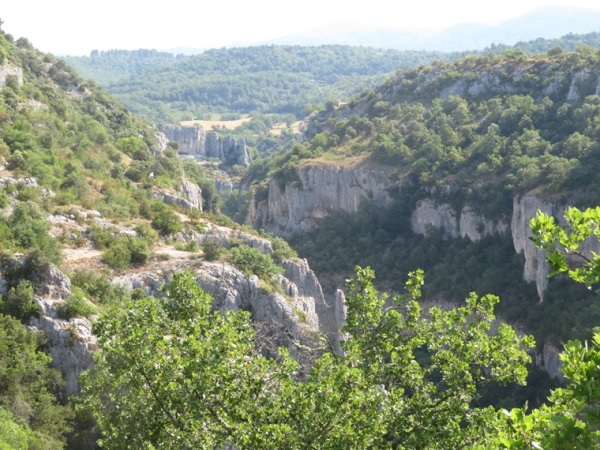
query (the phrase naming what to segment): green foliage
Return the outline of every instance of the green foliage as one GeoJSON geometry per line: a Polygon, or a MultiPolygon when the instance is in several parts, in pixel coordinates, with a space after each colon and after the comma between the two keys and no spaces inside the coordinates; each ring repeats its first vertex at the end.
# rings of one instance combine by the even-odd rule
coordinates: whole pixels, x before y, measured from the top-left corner
{"type": "MultiPolygon", "coordinates": [[[[598,408],[600,404],[600,390],[598,385],[600,361],[600,335],[596,331],[591,345],[577,341],[571,341],[565,344],[561,359],[563,363],[562,373],[567,381],[566,387],[555,390],[549,398],[549,404],[528,413],[523,407],[503,412],[508,421],[508,427],[501,430],[494,442],[500,448],[575,448],[579,449],[596,448],[600,445],[600,440],[598,408]]],[[[589,285],[596,283],[600,280],[596,267],[599,256],[593,253],[590,258],[582,252],[584,242],[591,236],[597,237],[596,230],[600,209],[592,208],[582,211],[571,207],[564,215],[568,230],[558,226],[552,217],[540,212],[532,219],[533,239],[537,246],[548,253],[548,259],[553,271],[552,276],[565,272],[576,281],[589,285]],[[584,260],[584,266],[570,269],[570,260],[566,257],[574,255],[584,260]]]]}
{"type": "Polygon", "coordinates": [[[438,59],[449,59],[455,56],[438,52],[422,52],[387,50],[334,45],[316,47],[286,46],[266,46],[208,50],[198,55],[173,59],[162,66],[163,53],[140,58],[139,51],[126,54],[105,52],[95,57],[72,57],[68,59],[76,67],[102,85],[133,111],[150,118],[173,123],[191,118],[202,118],[210,112],[248,113],[253,112],[290,113],[301,119],[308,104],[323,104],[329,98],[347,98],[358,93],[382,80],[383,76],[401,68],[411,67],[438,59]],[[126,72],[135,66],[135,61],[141,61],[132,77],[124,77],[123,65],[126,72]],[[117,77],[123,77],[118,83],[111,83],[117,77]],[[154,61],[162,63],[155,66],[154,61]]]}
{"type": "Polygon", "coordinates": [[[128,238],[117,238],[102,254],[102,261],[110,267],[116,270],[121,270],[129,267],[132,260],[132,254],[128,244],[128,238]]]}
{"type": "Polygon", "coordinates": [[[86,298],[83,290],[77,287],[73,287],[71,295],[58,307],[58,317],[64,320],[68,320],[74,317],[80,317],[89,318],[97,312],[95,306],[86,298]]]}
{"type": "Polygon", "coordinates": [[[36,246],[43,245],[44,241],[48,239],[49,224],[46,220],[46,215],[36,203],[30,202],[21,202],[16,204],[11,215],[7,221],[7,223],[12,232],[12,236],[17,246],[23,249],[28,249],[36,246]]]}
{"type": "Polygon", "coordinates": [[[275,261],[282,262],[287,259],[299,257],[295,250],[291,248],[289,244],[284,239],[277,237],[271,239],[271,242],[273,251],[272,255],[275,261]]]}
{"type": "Polygon", "coordinates": [[[170,208],[164,203],[156,200],[152,205],[152,221],[151,223],[154,228],[167,235],[181,231],[182,227],[178,214],[170,208]]]}
{"type": "Polygon", "coordinates": [[[129,294],[126,289],[118,285],[114,286],[105,275],[96,273],[88,270],[81,270],[69,276],[73,287],[74,286],[83,290],[84,295],[91,299],[95,303],[105,305],[120,305],[129,298],[129,294]]]}
{"type": "Polygon", "coordinates": [[[582,283],[590,287],[600,280],[600,259],[594,254],[589,255],[582,249],[586,241],[593,237],[597,240],[599,236],[600,212],[600,207],[589,208],[584,211],[571,207],[566,210],[565,217],[567,228],[563,229],[555,223],[554,217],[539,211],[531,222],[531,228],[534,235],[533,241],[540,248],[548,253],[547,259],[551,269],[550,277],[563,273],[567,273],[570,278],[577,282],[582,283]],[[568,262],[570,256],[574,257],[579,260],[580,266],[571,268],[568,262]]]}
{"type": "Polygon", "coordinates": [[[393,300],[405,313],[395,308],[382,309],[385,300],[372,287],[373,272],[369,269],[357,269],[357,277],[348,284],[348,317],[343,356],[327,353],[317,360],[303,381],[293,377],[298,365],[281,349],[277,360],[268,360],[257,354],[248,312],[214,311],[210,297],[200,290],[190,273],[177,274],[165,291],[168,296],[164,300],[145,298],[129,304],[121,313],[102,316],[95,325],[103,351],[97,355],[94,368],[85,375],[80,408],[91,410],[102,433],[101,445],[110,448],[218,448],[228,445],[243,448],[388,448],[400,445],[404,448],[452,448],[485,446],[497,437],[501,423],[492,407],[476,407],[477,389],[491,381],[505,382],[512,379],[523,383],[531,338],[518,336],[507,324],[492,332],[494,296],[470,297],[464,307],[448,311],[432,308],[427,319],[421,313],[417,301],[423,274],[417,272],[408,280],[407,293],[393,300]]]}
{"type": "Polygon", "coordinates": [[[51,358],[39,350],[41,342],[38,335],[25,329],[21,323],[11,317],[0,314],[0,445],[4,444],[3,439],[7,439],[6,430],[17,431],[17,445],[25,441],[29,446],[23,448],[56,449],[63,448],[66,433],[70,430],[70,421],[72,413],[69,407],[60,405],[55,397],[59,392],[61,384],[60,372],[49,368],[51,358]]]}
{"type": "Polygon", "coordinates": [[[270,279],[275,275],[280,274],[284,271],[282,268],[276,265],[270,255],[264,254],[258,250],[247,245],[242,245],[232,248],[229,252],[229,258],[238,268],[248,275],[255,275],[265,281],[270,279]]]}
{"type": "Polygon", "coordinates": [[[0,314],[10,315],[24,323],[27,323],[31,317],[41,317],[41,311],[39,306],[34,299],[34,291],[33,286],[29,280],[21,280],[16,287],[11,287],[7,294],[0,298],[0,314]]]}
{"type": "Polygon", "coordinates": [[[210,261],[214,261],[221,260],[227,254],[227,250],[220,242],[213,240],[205,240],[202,245],[203,255],[206,260],[210,261]]]}
{"type": "Polygon", "coordinates": [[[157,236],[155,232],[147,227],[139,225],[136,229],[139,236],[119,235],[117,230],[97,227],[93,226],[90,230],[90,237],[98,249],[103,250],[102,261],[113,269],[120,270],[124,269],[131,264],[144,265],[151,256],[151,250],[157,236]]]}

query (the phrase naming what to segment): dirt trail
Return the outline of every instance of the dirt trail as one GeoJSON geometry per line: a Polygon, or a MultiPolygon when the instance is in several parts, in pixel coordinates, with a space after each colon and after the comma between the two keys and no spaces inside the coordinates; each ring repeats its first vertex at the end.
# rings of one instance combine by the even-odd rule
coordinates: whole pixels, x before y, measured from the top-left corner
{"type": "MultiPolygon", "coordinates": [[[[123,271],[129,273],[143,272],[156,270],[162,268],[164,269],[176,266],[188,265],[192,265],[198,262],[202,258],[198,252],[191,252],[178,250],[161,242],[155,245],[153,249],[153,256],[147,263],[142,266],[129,268],[123,271]]],[[[103,252],[89,245],[77,248],[66,248],[63,252],[64,259],[61,268],[68,272],[73,272],[81,270],[91,270],[100,273],[108,268],[101,261],[102,253],[103,252]]]]}

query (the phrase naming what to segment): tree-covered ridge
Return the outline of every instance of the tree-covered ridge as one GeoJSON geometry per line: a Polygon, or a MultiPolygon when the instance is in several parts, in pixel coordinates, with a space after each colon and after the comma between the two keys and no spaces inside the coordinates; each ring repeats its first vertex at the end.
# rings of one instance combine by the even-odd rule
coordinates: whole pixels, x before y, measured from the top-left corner
{"type": "Polygon", "coordinates": [[[581,34],[570,33],[559,38],[540,38],[525,42],[520,41],[510,46],[502,44],[493,44],[482,52],[485,53],[489,52],[494,53],[501,53],[510,49],[519,49],[529,53],[543,53],[556,47],[560,47],[565,51],[575,51],[578,47],[585,46],[590,46],[596,48],[600,48],[600,33],[596,32],[581,34]]]}
{"type": "Polygon", "coordinates": [[[113,50],[103,51],[93,50],[89,56],[67,56],[62,58],[78,72],[83,78],[93,80],[101,86],[107,86],[127,79],[134,76],[172,64],[178,59],[183,58],[183,55],[176,55],[166,52],[160,52],[155,50],[140,49],[131,51],[125,50],[113,50]]]}
{"type": "MultiPolygon", "coordinates": [[[[269,112],[292,113],[301,118],[309,105],[320,105],[330,98],[347,98],[381,82],[385,76],[400,68],[408,68],[440,59],[450,59],[453,55],[436,52],[398,51],[334,45],[317,47],[287,46],[265,46],[208,50],[201,54],[174,60],[167,66],[146,71],[142,74],[120,82],[103,86],[133,111],[156,120],[175,122],[184,119],[201,118],[210,112],[233,113],[269,112]]],[[[68,58],[77,67],[91,67],[96,58],[68,58]]],[[[113,70],[118,70],[121,66],[120,59],[116,59],[117,55],[113,70]]],[[[137,55],[132,54],[132,65],[138,60],[137,55]]],[[[103,61],[110,55],[102,54],[103,61]]]]}
{"type": "Polygon", "coordinates": [[[587,48],[567,54],[557,50],[544,55],[528,56],[521,52],[465,58],[452,63],[437,63],[400,73],[373,91],[368,91],[337,108],[333,105],[313,117],[309,125],[309,141],[286,154],[259,161],[248,172],[248,179],[260,180],[269,172],[285,178],[302,159],[318,159],[340,160],[361,156],[383,164],[404,175],[408,172],[424,195],[431,196],[460,208],[468,203],[489,217],[497,218],[509,213],[514,195],[541,186],[549,196],[554,192],[578,191],[581,195],[571,201],[593,200],[597,183],[600,148],[597,143],[600,99],[597,94],[600,59],[598,51],[587,48]]]}

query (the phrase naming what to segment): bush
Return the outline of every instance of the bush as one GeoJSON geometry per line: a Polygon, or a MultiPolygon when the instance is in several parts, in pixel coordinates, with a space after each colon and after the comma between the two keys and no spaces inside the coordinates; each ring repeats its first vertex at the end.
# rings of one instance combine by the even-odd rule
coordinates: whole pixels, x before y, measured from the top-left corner
{"type": "Polygon", "coordinates": [[[149,242],[145,239],[136,237],[127,237],[127,246],[131,254],[130,258],[130,262],[136,264],[145,264],[151,256],[151,250],[149,242]]]}
{"type": "Polygon", "coordinates": [[[172,234],[181,231],[182,227],[179,217],[174,211],[165,204],[157,200],[152,206],[152,212],[153,216],[151,224],[156,229],[165,234],[172,234]]]}
{"type": "Polygon", "coordinates": [[[27,280],[21,280],[17,286],[10,289],[8,293],[2,298],[0,298],[0,313],[6,314],[14,317],[24,323],[28,321],[32,317],[41,317],[41,311],[39,306],[34,299],[34,290],[31,282],[27,280]]]}
{"type": "Polygon", "coordinates": [[[243,244],[242,246],[234,248],[230,251],[230,256],[233,263],[241,270],[248,275],[256,275],[263,280],[267,280],[274,275],[282,273],[283,269],[276,265],[271,257],[262,253],[258,250],[243,244]]]}
{"type": "Polygon", "coordinates": [[[96,313],[96,308],[90,301],[86,299],[83,290],[75,286],[72,290],[72,294],[62,303],[58,309],[58,317],[64,320],[68,320],[74,317],[84,317],[89,319],[92,315],[96,313]]]}
{"type": "Polygon", "coordinates": [[[273,251],[273,257],[276,261],[281,262],[287,259],[293,258],[297,258],[298,256],[297,252],[293,249],[290,246],[286,241],[280,238],[273,238],[271,242],[273,251]]]}
{"type": "Polygon", "coordinates": [[[211,240],[206,240],[202,245],[202,249],[204,254],[204,258],[209,261],[213,261],[222,259],[225,255],[227,251],[220,242],[211,240]]]}
{"type": "Polygon", "coordinates": [[[105,250],[102,256],[102,261],[106,264],[113,269],[117,270],[121,270],[127,268],[131,262],[131,252],[125,240],[120,239],[105,250]]]}
{"type": "Polygon", "coordinates": [[[129,297],[129,293],[124,287],[112,285],[107,277],[101,274],[97,274],[92,271],[82,270],[70,275],[72,285],[81,289],[87,297],[92,299],[94,303],[107,304],[121,304],[129,297]]]}

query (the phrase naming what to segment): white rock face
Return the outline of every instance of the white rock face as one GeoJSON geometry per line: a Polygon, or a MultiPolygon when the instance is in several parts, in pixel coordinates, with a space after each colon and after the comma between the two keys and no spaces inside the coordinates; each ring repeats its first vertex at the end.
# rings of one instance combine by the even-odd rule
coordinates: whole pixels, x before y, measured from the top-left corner
{"type": "Polygon", "coordinates": [[[188,155],[200,159],[215,158],[220,159],[223,163],[231,165],[237,164],[247,166],[252,163],[252,159],[247,149],[245,140],[243,138],[238,140],[228,136],[222,137],[215,131],[205,131],[202,127],[192,126],[185,127],[173,125],[160,125],[159,129],[169,140],[177,142],[179,146],[178,151],[181,155],[188,155]]]}
{"type": "Polygon", "coordinates": [[[183,179],[182,184],[181,191],[176,193],[163,191],[156,188],[153,192],[153,196],[167,204],[172,205],[176,205],[188,210],[197,209],[201,212],[203,207],[202,202],[202,190],[197,184],[189,180],[183,179]]]}
{"type": "Polygon", "coordinates": [[[535,358],[536,366],[541,369],[547,372],[550,377],[564,382],[564,377],[561,371],[563,364],[559,357],[561,350],[555,345],[549,342],[546,342],[541,353],[536,353],[535,358]]]}
{"type": "Polygon", "coordinates": [[[465,206],[461,212],[459,222],[459,236],[468,239],[473,242],[476,242],[487,236],[491,236],[505,233],[508,229],[508,224],[500,220],[494,222],[485,218],[477,213],[470,206],[465,206]]]}
{"type": "Polygon", "coordinates": [[[451,238],[466,238],[473,242],[477,242],[485,237],[501,234],[507,231],[508,225],[501,220],[494,222],[485,218],[468,205],[463,208],[458,216],[451,206],[447,204],[436,204],[432,199],[426,199],[418,202],[411,216],[411,227],[413,232],[419,234],[426,235],[431,228],[441,230],[444,235],[451,238]]]}
{"type": "Polygon", "coordinates": [[[532,236],[530,228],[530,222],[538,210],[551,215],[562,217],[564,209],[556,207],[554,204],[544,202],[534,196],[527,195],[521,198],[515,198],[513,204],[513,214],[511,224],[511,228],[514,248],[517,253],[524,253],[525,259],[525,263],[523,276],[525,280],[536,283],[537,291],[541,301],[543,300],[544,292],[548,285],[549,264],[546,261],[544,253],[537,249],[535,245],[529,238],[532,236]]]}
{"type": "Polygon", "coordinates": [[[418,234],[427,235],[430,228],[441,230],[444,235],[453,238],[458,237],[459,233],[458,221],[455,213],[451,206],[447,204],[436,205],[432,200],[426,199],[418,201],[416,207],[411,216],[411,227],[413,232],[418,234]]]}
{"type": "Polygon", "coordinates": [[[286,236],[299,232],[306,232],[315,228],[320,220],[338,212],[356,213],[361,202],[367,200],[384,207],[391,199],[388,190],[398,184],[390,179],[386,171],[357,167],[343,167],[334,165],[305,167],[298,169],[298,179],[286,183],[282,185],[275,179],[270,182],[267,200],[259,203],[252,202],[247,222],[256,228],[264,228],[277,234],[286,236]]]}
{"type": "Polygon", "coordinates": [[[6,84],[7,78],[11,76],[16,77],[19,85],[23,85],[23,72],[21,68],[10,63],[6,63],[0,67],[0,88],[3,88],[6,84]]]}
{"type": "Polygon", "coordinates": [[[57,318],[57,307],[71,294],[71,284],[69,278],[55,267],[49,265],[37,271],[32,281],[37,287],[35,299],[41,309],[42,314],[40,318],[32,318],[30,325],[35,329],[43,332],[48,339],[44,350],[53,357],[52,365],[61,372],[65,381],[65,392],[68,397],[80,391],[79,378],[81,373],[91,367],[93,360],[93,352],[97,350],[96,338],[92,333],[91,323],[86,318],[73,318],[68,321],[57,318]]]}
{"type": "MultiPolygon", "coordinates": [[[[290,331],[294,335],[298,335],[302,329],[318,331],[320,327],[320,318],[316,308],[317,303],[325,304],[318,280],[314,285],[315,278],[304,283],[299,279],[297,284],[285,276],[279,280],[285,295],[267,289],[256,276],[248,276],[237,269],[223,262],[205,262],[199,267],[189,268],[200,286],[213,297],[217,308],[224,310],[250,310],[254,321],[290,331]],[[318,293],[322,296],[317,299],[309,295],[318,293]]],[[[115,278],[113,282],[131,289],[142,288],[147,294],[157,296],[163,295],[160,289],[163,284],[170,282],[174,273],[186,267],[176,267],[164,271],[130,274],[115,278]]],[[[299,262],[299,268],[292,268],[295,263],[289,262],[289,271],[299,274],[302,270],[303,263],[299,262]]],[[[309,268],[307,274],[315,276],[309,268]]]]}

